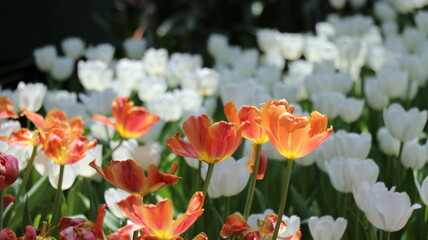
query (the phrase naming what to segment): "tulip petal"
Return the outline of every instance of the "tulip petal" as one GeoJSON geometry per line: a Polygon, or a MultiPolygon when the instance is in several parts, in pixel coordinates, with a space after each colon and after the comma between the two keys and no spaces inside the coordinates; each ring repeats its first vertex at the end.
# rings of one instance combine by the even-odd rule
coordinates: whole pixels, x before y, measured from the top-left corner
{"type": "Polygon", "coordinates": [[[94,120],[110,126],[115,127],[114,123],[107,117],[102,115],[93,115],[92,118],[94,120]]]}
{"type": "Polygon", "coordinates": [[[196,152],[191,144],[178,137],[178,131],[175,136],[176,137],[170,137],[166,140],[167,146],[172,152],[181,156],[193,158],[199,158],[199,156],[196,152]]]}

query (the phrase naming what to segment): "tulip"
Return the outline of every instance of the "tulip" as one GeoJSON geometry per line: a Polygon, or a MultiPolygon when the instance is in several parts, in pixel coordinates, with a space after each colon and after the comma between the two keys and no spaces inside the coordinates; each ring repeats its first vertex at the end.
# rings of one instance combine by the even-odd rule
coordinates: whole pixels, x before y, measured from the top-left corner
{"type": "Polygon", "coordinates": [[[208,68],[204,68],[200,69],[197,69],[195,72],[187,74],[181,83],[181,88],[191,90],[197,91],[200,95],[205,96],[211,96],[217,93],[220,83],[220,75],[216,70],[208,68]]]}
{"type": "Polygon", "coordinates": [[[336,118],[339,114],[341,109],[342,103],[346,101],[346,100],[345,96],[341,93],[337,92],[321,92],[311,97],[311,101],[312,101],[316,109],[318,109],[324,113],[330,118],[336,118]]]}
{"type": "Polygon", "coordinates": [[[383,116],[386,127],[391,135],[402,142],[410,141],[418,138],[422,131],[426,123],[427,119],[427,110],[421,111],[415,108],[410,109],[409,111],[405,111],[403,107],[399,104],[393,103],[388,108],[383,110],[383,116]]]}
{"type": "MultiPolygon", "coordinates": [[[[160,144],[156,142],[150,142],[143,146],[139,146],[135,138],[123,141],[123,144],[118,147],[112,154],[112,158],[116,160],[120,160],[133,159],[146,170],[147,170],[150,164],[154,163],[157,167],[161,159],[162,148],[160,144]]],[[[113,149],[117,146],[118,142],[111,142],[111,148],[113,149]]]]}
{"type": "Polygon", "coordinates": [[[10,155],[4,155],[0,153],[0,192],[2,191],[16,181],[19,175],[19,172],[18,161],[14,156],[10,155]]]}
{"type": "Polygon", "coordinates": [[[366,80],[365,78],[364,90],[364,94],[366,98],[367,102],[368,105],[373,109],[378,111],[383,110],[389,103],[389,99],[387,94],[382,92],[379,81],[375,78],[367,78],[366,80]]]}
{"type": "Polygon", "coordinates": [[[144,53],[147,44],[145,39],[141,39],[129,38],[123,41],[123,47],[127,56],[128,57],[132,59],[141,59],[144,53]]]}
{"type": "Polygon", "coordinates": [[[159,49],[149,48],[144,54],[143,59],[142,59],[145,71],[150,75],[157,76],[164,76],[166,72],[167,68],[168,58],[168,51],[165,49],[159,49]]]}
{"type": "Polygon", "coordinates": [[[218,34],[210,34],[210,35],[207,42],[207,49],[210,55],[214,57],[216,59],[218,59],[221,54],[225,51],[228,45],[228,40],[226,36],[218,34]]]}
{"type": "Polygon", "coordinates": [[[166,81],[165,78],[156,76],[144,76],[139,80],[138,95],[139,99],[146,102],[157,98],[158,96],[166,93],[168,86],[166,81]]]}
{"type": "MultiPolygon", "coordinates": [[[[167,79],[168,86],[173,88],[179,85],[184,83],[188,77],[190,75],[196,72],[197,70],[202,68],[202,57],[197,54],[194,55],[182,53],[174,53],[169,60],[168,64],[167,79]]],[[[197,85],[196,82],[193,83],[197,85]]],[[[192,81],[194,80],[196,79],[192,79],[192,81]]]]}
{"type": "Polygon", "coordinates": [[[186,231],[197,219],[204,211],[202,208],[204,201],[204,195],[200,192],[196,192],[191,199],[188,205],[186,212],[175,220],[173,220],[173,206],[170,199],[162,200],[155,205],[151,204],[145,205],[142,200],[141,196],[137,195],[132,195],[118,203],[119,206],[134,224],[126,226],[118,231],[121,235],[127,234],[130,231],[140,230],[142,234],[142,239],[153,239],[174,240],[178,238],[180,234],[186,231]]]}
{"type": "Polygon", "coordinates": [[[169,174],[159,172],[158,168],[153,164],[149,165],[147,177],[142,166],[138,165],[134,160],[129,159],[124,161],[111,161],[109,166],[105,166],[102,171],[99,166],[96,165],[94,161],[90,163],[90,166],[94,168],[104,179],[113,185],[126,191],[132,194],[138,194],[142,196],[160,189],[166,185],[174,185],[179,181],[179,177],[172,175],[177,171],[178,165],[175,161],[172,166],[169,174]]]}
{"type": "Polygon", "coordinates": [[[316,217],[311,217],[308,222],[310,232],[312,237],[316,240],[340,240],[345,231],[347,224],[347,220],[340,217],[335,220],[330,216],[324,216],[320,218],[316,217]]]}
{"type": "Polygon", "coordinates": [[[90,114],[110,115],[112,110],[111,105],[111,104],[114,100],[116,96],[115,92],[110,88],[109,88],[102,91],[93,91],[88,94],[80,93],[79,94],[79,99],[90,114]]]}
{"type": "Polygon", "coordinates": [[[144,71],[142,62],[139,60],[132,60],[124,58],[118,61],[116,65],[116,74],[120,84],[131,90],[133,90],[137,88],[138,80],[144,76],[144,71]]]}
{"type": "Polygon", "coordinates": [[[362,182],[358,189],[353,192],[354,198],[357,205],[365,214],[370,223],[374,225],[377,228],[388,232],[392,232],[401,230],[407,222],[414,210],[422,207],[418,204],[411,205],[409,196],[404,192],[394,192],[395,187],[390,190],[388,190],[383,182],[372,183],[362,182]]]}
{"type": "Polygon", "coordinates": [[[76,60],[83,56],[85,49],[85,42],[81,39],[77,37],[69,37],[61,41],[61,46],[65,55],[68,57],[69,57],[74,60],[76,60]]]}
{"type": "Polygon", "coordinates": [[[158,115],[162,119],[166,121],[176,121],[182,118],[183,113],[183,109],[181,104],[179,100],[180,96],[178,89],[173,91],[170,91],[156,97],[147,102],[147,106],[148,110],[154,114],[158,115]]]}
{"type": "Polygon", "coordinates": [[[422,185],[420,184],[416,177],[415,178],[415,184],[417,188],[421,199],[424,204],[428,206],[428,176],[423,180],[422,185]]]}
{"type": "Polygon", "coordinates": [[[73,72],[74,68],[74,62],[71,58],[67,57],[57,57],[54,62],[51,71],[50,69],[50,73],[54,80],[59,81],[61,82],[66,80],[70,77],[73,72]]]}
{"type": "Polygon", "coordinates": [[[47,72],[51,69],[55,59],[57,57],[57,53],[56,48],[52,45],[48,45],[43,47],[38,48],[33,51],[33,55],[35,59],[36,66],[42,71],[47,72]]]}
{"type": "Polygon", "coordinates": [[[326,129],[328,121],[327,117],[315,111],[311,113],[311,117],[292,116],[293,106],[289,106],[286,100],[277,101],[275,100],[270,100],[263,104],[262,103],[261,116],[259,119],[259,123],[265,130],[270,140],[279,153],[288,159],[295,159],[305,156],[311,152],[330,136],[333,129],[332,128],[326,129]]]}
{"type": "Polygon", "coordinates": [[[230,101],[234,103],[239,108],[244,105],[257,105],[261,102],[263,102],[270,98],[269,89],[265,86],[259,84],[253,79],[249,79],[244,81],[234,83],[230,83],[224,84],[220,86],[220,97],[222,101],[223,105],[225,105],[230,101]],[[246,89],[247,91],[245,94],[241,89],[246,89]]]}
{"type": "Polygon", "coordinates": [[[121,210],[117,204],[119,201],[123,200],[129,196],[130,195],[129,193],[122,190],[121,189],[109,188],[104,193],[104,197],[105,201],[108,205],[109,209],[112,213],[112,214],[118,218],[122,219],[127,218],[127,215],[121,210]]]}
{"type": "Polygon", "coordinates": [[[115,50],[114,46],[108,43],[102,43],[94,47],[92,46],[88,47],[88,48],[86,52],[86,57],[90,60],[96,60],[104,62],[108,64],[112,61],[114,54],[115,50]]]}
{"type": "Polygon", "coordinates": [[[378,129],[377,134],[377,138],[380,150],[385,154],[389,156],[393,155],[397,156],[399,155],[400,147],[400,141],[396,139],[392,136],[391,135],[385,127],[382,127],[378,129]]]}
{"type": "MultiPolygon", "coordinates": [[[[383,22],[388,21],[395,21],[396,15],[394,8],[389,4],[387,2],[379,1],[381,2],[376,2],[374,5],[374,14],[377,18],[383,22]]],[[[418,21],[415,18],[416,22],[418,21]]],[[[415,15],[418,16],[418,14],[415,15]]]]}
{"type": "Polygon", "coordinates": [[[113,70],[109,69],[107,64],[101,61],[84,61],[80,60],[77,65],[77,71],[79,79],[81,83],[86,90],[91,90],[102,91],[106,89],[111,85],[113,77],[113,70]]]}
{"type": "Polygon", "coordinates": [[[44,98],[46,94],[47,88],[44,84],[40,83],[29,83],[19,82],[17,89],[19,104],[20,109],[26,109],[29,111],[35,112],[39,111],[43,103],[44,98]]]}
{"type": "Polygon", "coordinates": [[[335,9],[339,9],[338,10],[343,8],[346,3],[346,0],[329,0],[330,5],[335,9]]]}
{"type": "Polygon", "coordinates": [[[60,102],[65,102],[77,104],[77,94],[73,92],[70,92],[66,90],[48,90],[44,99],[43,106],[46,112],[48,112],[52,110],[52,109],[59,108],[58,106],[60,102]]]}
{"type": "Polygon", "coordinates": [[[335,146],[337,156],[341,157],[350,158],[358,158],[363,159],[367,158],[371,148],[372,138],[371,134],[368,132],[364,132],[360,134],[354,133],[350,133],[340,130],[334,134],[335,146]]]}
{"type": "Polygon", "coordinates": [[[71,164],[75,163],[82,159],[85,155],[86,151],[95,147],[97,143],[96,140],[90,141],[84,136],[72,136],[68,135],[69,133],[62,129],[58,128],[54,128],[49,131],[50,132],[40,133],[40,139],[43,145],[43,149],[46,155],[60,165],[71,164]]]}
{"type": "Polygon", "coordinates": [[[0,118],[5,118],[9,117],[10,118],[19,118],[19,116],[17,114],[12,111],[14,107],[13,103],[12,102],[9,97],[5,96],[0,96],[0,118]]]}
{"type": "Polygon", "coordinates": [[[354,122],[358,120],[362,114],[364,107],[364,100],[353,98],[346,98],[344,102],[343,101],[340,107],[339,114],[339,115],[342,120],[348,124],[354,122]]]}
{"type": "Polygon", "coordinates": [[[385,64],[380,70],[376,72],[376,78],[382,91],[390,98],[396,98],[401,96],[406,93],[409,79],[407,71],[402,70],[398,67],[391,64],[385,64]]]}
{"type": "Polygon", "coordinates": [[[410,168],[413,170],[418,170],[423,168],[427,160],[426,147],[427,146],[419,144],[417,141],[410,141],[404,143],[403,146],[400,160],[406,169],[410,168]]]}

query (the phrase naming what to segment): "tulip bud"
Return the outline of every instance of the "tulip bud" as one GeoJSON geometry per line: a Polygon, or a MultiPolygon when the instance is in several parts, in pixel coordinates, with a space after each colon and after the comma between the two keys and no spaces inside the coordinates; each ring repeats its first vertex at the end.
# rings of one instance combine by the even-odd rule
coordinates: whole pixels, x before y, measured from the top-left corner
{"type": "Polygon", "coordinates": [[[144,77],[144,67],[141,61],[139,60],[132,60],[124,58],[122,58],[117,62],[116,67],[116,74],[118,79],[121,84],[122,85],[129,89],[133,90],[137,88],[137,84],[139,79],[143,77],[144,77]]]}
{"type": "Polygon", "coordinates": [[[391,21],[391,20],[395,21],[396,15],[394,8],[387,3],[387,2],[382,1],[378,1],[374,3],[374,15],[380,20],[384,22],[385,21],[391,21]]]}
{"type": "Polygon", "coordinates": [[[61,82],[66,80],[70,77],[73,72],[74,68],[74,62],[71,58],[67,57],[57,57],[54,62],[51,70],[50,71],[51,76],[56,80],[61,82]]]}
{"type": "Polygon", "coordinates": [[[330,118],[332,119],[336,118],[339,114],[340,109],[341,105],[345,100],[346,99],[344,95],[340,93],[336,92],[323,92],[318,94],[317,94],[311,98],[312,102],[317,110],[317,111],[321,112],[326,115],[330,118]]]}
{"type": "Polygon", "coordinates": [[[346,0],[329,0],[330,5],[335,9],[339,10],[343,8],[346,3],[346,0]]]}
{"type": "Polygon", "coordinates": [[[35,59],[36,65],[39,69],[39,70],[47,72],[51,69],[57,55],[56,49],[53,45],[49,45],[39,48],[38,48],[33,51],[33,55],[35,59]]]}
{"type": "Polygon", "coordinates": [[[330,216],[324,216],[320,218],[316,217],[311,217],[308,222],[310,233],[314,240],[340,240],[345,231],[347,224],[347,220],[341,217],[335,220],[330,216]]]}
{"type": "Polygon", "coordinates": [[[125,40],[124,39],[123,46],[127,57],[128,57],[132,59],[141,59],[143,55],[146,48],[147,43],[146,43],[145,39],[137,39],[129,38],[125,40]]]}
{"type": "Polygon", "coordinates": [[[380,70],[376,72],[376,77],[378,81],[380,87],[383,92],[390,98],[396,98],[401,96],[406,93],[408,82],[409,81],[407,72],[402,70],[397,66],[389,64],[385,64],[387,65],[382,66],[380,70]]]}
{"type": "Polygon", "coordinates": [[[393,156],[391,155],[397,156],[399,155],[400,147],[400,141],[394,138],[388,131],[385,127],[382,127],[378,129],[377,134],[377,138],[379,143],[379,147],[383,153],[389,156],[393,156]]]}
{"type": "Polygon", "coordinates": [[[389,98],[386,94],[382,92],[379,82],[376,78],[367,78],[366,80],[365,78],[364,90],[364,94],[365,94],[368,105],[375,110],[379,111],[383,109],[387,106],[389,102],[389,98]]]}
{"type": "Polygon", "coordinates": [[[91,46],[87,49],[86,53],[86,57],[90,60],[94,60],[101,61],[107,64],[109,64],[112,60],[114,55],[115,49],[116,48],[112,45],[107,43],[102,43],[104,44],[99,44],[95,47],[91,46]]]}
{"type": "Polygon", "coordinates": [[[70,37],[68,38],[63,40],[61,43],[62,48],[65,55],[70,58],[74,60],[76,60],[83,56],[85,49],[85,42],[81,39],[77,37],[70,37]]]}
{"type": "Polygon", "coordinates": [[[410,141],[404,143],[400,160],[406,169],[410,168],[413,170],[418,170],[422,168],[425,164],[427,159],[426,153],[426,149],[424,145],[420,145],[417,141],[410,141]]]}
{"type": "Polygon", "coordinates": [[[364,100],[354,98],[350,97],[352,98],[346,98],[346,100],[341,104],[340,108],[339,115],[342,120],[347,123],[351,123],[357,121],[360,117],[363,111],[364,105],[364,100]]]}
{"type": "Polygon", "coordinates": [[[4,155],[0,153],[0,191],[2,191],[16,181],[19,175],[19,172],[18,161],[14,156],[10,155],[4,155]]]}
{"type": "Polygon", "coordinates": [[[207,44],[207,48],[209,53],[216,59],[225,51],[228,45],[228,40],[226,36],[218,34],[211,34],[208,39],[207,44]]]}

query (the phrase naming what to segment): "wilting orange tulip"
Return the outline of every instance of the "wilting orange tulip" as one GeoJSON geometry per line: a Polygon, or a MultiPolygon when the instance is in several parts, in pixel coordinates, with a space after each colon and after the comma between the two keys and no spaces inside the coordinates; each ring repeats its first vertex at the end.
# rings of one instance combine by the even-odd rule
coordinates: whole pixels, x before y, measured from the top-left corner
{"type": "MultiPolygon", "coordinates": [[[[269,214],[263,219],[259,219],[257,223],[259,230],[252,229],[250,225],[248,225],[244,218],[239,214],[236,213],[229,216],[226,220],[224,224],[220,233],[220,237],[226,238],[231,235],[235,233],[238,235],[236,237],[242,236],[240,239],[250,239],[254,240],[271,239],[272,237],[275,226],[277,219],[277,215],[273,214],[269,214]]],[[[286,223],[282,220],[279,230],[279,234],[286,231],[286,223]]],[[[300,239],[300,237],[293,239],[300,239]]]]}
{"type": "Polygon", "coordinates": [[[144,107],[138,106],[134,106],[133,101],[128,101],[128,97],[117,97],[112,104],[112,111],[115,122],[111,121],[108,117],[100,115],[94,115],[92,118],[95,120],[107,125],[114,127],[121,136],[123,138],[137,138],[143,135],[149,131],[152,126],[159,120],[158,116],[150,114],[144,107]]]}
{"type": "Polygon", "coordinates": [[[19,116],[15,113],[12,111],[13,107],[13,104],[9,97],[5,96],[0,96],[0,118],[8,118],[6,117],[13,118],[19,118],[19,116]]]}
{"type": "Polygon", "coordinates": [[[243,136],[256,144],[261,144],[265,143],[269,141],[269,139],[263,128],[258,125],[256,119],[260,117],[260,110],[253,106],[243,106],[239,109],[238,113],[233,102],[229,102],[225,105],[224,110],[225,114],[228,120],[229,121],[239,125],[244,122],[249,122],[249,127],[241,133],[243,136]]]}
{"type": "Polygon", "coordinates": [[[167,140],[167,147],[173,152],[181,156],[195,158],[200,160],[209,164],[215,164],[224,160],[232,155],[240,145],[242,138],[242,131],[248,127],[248,122],[245,122],[239,125],[222,121],[212,124],[213,120],[206,115],[201,115],[199,116],[192,116],[183,123],[183,129],[189,141],[189,143],[178,137],[178,133],[173,137],[169,137],[167,140]]]}
{"type": "Polygon", "coordinates": [[[42,115],[32,112],[31,112],[24,109],[22,112],[36,127],[40,132],[47,132],[54,128],[58,128],[63,129],[73,136],[78,136],[84,134],[84,123],[83,119],[79,116],[73,117],[69,122],[67,115],[62,111],[58,109],[53,109],[48,113],[44,119],[42,115]]]}
{"type": "Polygon", "coordinates": [[[277,150],[281,154],[288,159],[294,159],[303,157],[310,153],[324,141],[332,132],[333,128],[331,127],[327,129],[328,120],[327,116],[323,115],[316,111],[312,112],[310,117],[304,117],[300,115],[292,115],[293,106],[288,106],[286,99],[278,101],[276,100],[268,100],[266,103],[262,104],[261,112],[261,116],[258,120],[259,124],[265,129],[268,136],[273,145],[277,150]]]}
{"type": "Polygon", "coordinates": [[[17,144],[20,145],[24,145],[41,146],[42,144],[40,140],[39,135],[37,131],[33,131],[26,128],[21,128],[20,130],[12,132],[9,137],[4,136],[0,136],[0,140],[5,141],[7,141],[9,145],[17,144]]]}
{"type": "Polygon", "coordinates": [[[122,235],[130,231],[141,230],[142,235],[141,239],[173,240],[180,239],[179,235],[187,230],[197,219],[204,211],[202,208],[204,203],[204,197],[202,192],[196,192],[191,199],[188,205],[187,211],[177,219],[173,221],[173,205],[169,199],[162,200],[155,205],[152,204],[144,205],[141,196],[137,195],[131,195],[124,200],[118,202],[118,205],[134,224],[118,230],[122,235]]]}
{"type": "Polygon", "coordinates": [[[94,168],[104,179],[113,185],[126,191],[133,194],[138,194],[142,196],[158,190],[166,185],[174,185],[179,181],[179,177],[174,175],[178,167],[178,165],[175,161],[172,166],[169,174],[159,172],[158,168],[153,164],[149,164],[147,177],[144,171],[143,167],[131,159],[124,161],[111,161],[109,166],[105,166],[102,171],[96,164],[95,161],[91,162],[90,166],[94,168]]]}
{"type": "Polygon", "coordinates": [[[61,165],[76,163],[84,157],[86,151],[95,147],[97,143],[97,140],[89,141],[85,136],[73,136],[63,129],[58,128],[54,128],[47,132],[42,133],[42,132],[39,133],[40,139],[42,143],[45,155],[61,165]]]}

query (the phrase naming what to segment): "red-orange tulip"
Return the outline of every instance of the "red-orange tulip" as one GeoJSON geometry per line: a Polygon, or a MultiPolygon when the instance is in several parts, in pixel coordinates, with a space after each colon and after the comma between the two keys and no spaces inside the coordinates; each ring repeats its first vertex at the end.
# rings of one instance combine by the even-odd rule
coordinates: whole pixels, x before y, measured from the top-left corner
{"type": "Polygon", "coordinates": [[[53,109],[48,113],[44,119],[42,115],[37,113],[28,111],[24,109],[22,112],[36,127],[40,132],[47,132],[54,128],[58,128],[62,129],[66,131],[70,134],[74,136],[78,136],[84,134],[84,123],[83,119],[79,116],[73,117],[69,122],[67,115],[62,111],[58,109],[53,109]]]}
{"type": "Polygon", "coordinates": [[[149,131],[152,126],[159,120],[159,116],[153,115],[148,112],[144,107],[138,106],[134,106],[133,101],[128,101],[128,97],[117,97],[112,104],[112,111],[115,122],[111,121],[108,117],[100,115],[94,115],[93,119],[107,125],[114,127],[120,135],[124,138],[136,138],[140,137],[149,131]]]}
{"type": "Polygon", "coordinates": [[[126,191],[133,194],[138,194],[142,196],[158,190],[166,185],[175,185],[179,180],[178,176],[173,175],[177,169],[178,165],[175,161],[172,166],[169,174],[159,172],[158,168],[153,164],[149,164],[147,177],[144,171],[143,167],[131,159],[124,161],[111,161],[109,166],[105,166],[102,171],[96,164],[95,161],[91,162],[90,166],[94,168],[104,179],[113,185],[126,191]]]}
{"type": "Polygon", "coordinates": [[[24,145],[41,146],[42,144],[40,140],[39,135],[37,131],[33,131],[26,128],[21,128],[20,130],[12,132],[9,137],[4,136],[0,136],[0,140],[4,141],[8,141],[8,144],[11,145],[16,144],[20,145],[24,145]]]}
{"type": "Polygon", "coordinates": [[[273,145],[277,150],[281,154],[288,159],[294,159],[303,157],[310,153],[324,141],[332,132],[333,128],[331,127],[327,129],[328,120],[327,116],[323,115],[316,111],[312,112],[310,117],[304,117],[300,115],[292,115],[293,106],[289,106],[286,100],[277,101],[275,100],[268,100],[266,103],[262,104],[261,112],[261,116],[258,120],[259,124],[265,129],[268,136],[273,145]]]}
{"type": "Polygon", "coordinates": [[[256,119],[260,117],[260,110],[253,106],[243,106],[239,109],[238,113],[233,102],[229,102],[225,105],[224,110],[225,114],[229,122],[232,122],[238,125],[244,122],[249,122],[249,127],[241,133],[244,137],[257,144],[261,144],[265,143],[269,141],[269,139],[263,128],[258,125],[256,119]]]}
{"type": "Polygon", "coordinates": [[[224,160],[232,155],[240,145],[242,138],[242,131],[248,127],[248,122],[245,122],[239,125],[222,121],[212,124],[213,120],[206,115],[201,115],[199,116],[192,116],[183,123],[183,129],[189,141],[189,143],[178,137],[178,133],[173,137],[169,137],[167,140],[167,147],[173,152],[181,156],[195,158],[200,160],[209,164],[215,164],[224,160]]]}
{"type": "Polygon", "coordinates": [[[179,239],[179,235],[187,230],[197,219],[204,211],[202,208],[204,203],[204,197],[202,192],[196,192],[191,199],[188,205],[187,211],[177,219],[173,221],[173,205],[169,199],[162,200],[155,205],[152,204],[144,205],[141,196],[137,195],[131,195],[127,198],[119,202],[118,205],[125,213],[134,224],[131,226],[126,226],[122,229],[118,230],[122,235],[127,231],[134,231],[140,229],[143,235],[142,239],[173,240],[179,239]]]}
{"type": "Polygon", "coordinates": [[[97,143],[97,140],[89,141],[85,136],[73,136],[71,135],[63,129],[58,128],[54,128],[47,132],[42,133],[42,132],[39,133],[40,139],[42,143],[45,154],[50,158],[56,162],[61,165],[76,163],[84,157],[86,151],[95,147],[97,143]]]}
{"type": "Polygon", "coordinates": [[[9,97],[5,96],[0,96],[0,118],[8,118],[6,117],[13,118],[19,118],[19,116],[15,113],[12,111],[13,107],[13,104],[9,97]]]}

